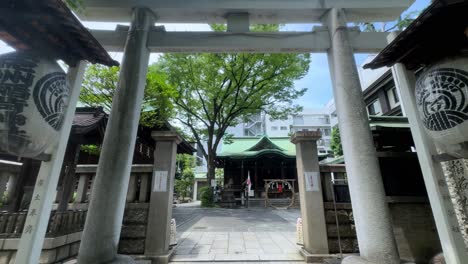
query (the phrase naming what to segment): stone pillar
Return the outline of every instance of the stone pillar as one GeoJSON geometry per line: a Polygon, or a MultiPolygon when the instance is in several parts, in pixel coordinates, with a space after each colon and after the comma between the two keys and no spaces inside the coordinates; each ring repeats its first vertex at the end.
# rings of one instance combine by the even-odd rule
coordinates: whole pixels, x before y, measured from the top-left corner
{"type": "Polygon", "coordinates": [[[5,196],[8,182],[12,174],[12,173],[7,170],[0,172],[0,201],[3,202],[7,199],[3,199],[7,196],[5,196]]]}
{"type": "Polygon", "coordinates": [[[303,239],[304,241],[303,252],[307,262],[309,262],[307,256],[311,254],[329,254],[323,199],[317,148],[316,141],[321,138],[320,132],[314,131],[305,131],[303,132],[296,132],[292,137],[290,141],[296,145],[296,158],[298,181],[299,187],[300,205],[303,227],[303,239]]]}
{"type": "Polygon", "coordinates": [[[14,195],[14,192],[17,188],[17,182],[19,175],[17,174],[11,174],[9,177],[6,190],[7,193],[4,204],[10,204],[13,199],[14,195]]]}
{"type": "Polygon", "coordinates": [[[72,143],[68,145],[70,149],[66,149],[71,153],[65,156],[66,158],[68,155],[70,160],[66,163],[66,167],[64,173],[62,184],[57,211],[65,211],[68,209],[68,205],[71,199],[76,180],[75,175],[76,168],[78,161],[80,150],[80,145],[72,143]]]}
{"type": "MultiPolygon", "coordinates": [[[[79,97],[82,79],[86,68],[86,62],[80,61],[76,67],[70,67],[67,74],[70,86],[70,93],[68,101],[69,105],[64,114],[62,127],[59,134],[57,143],[49,147],[44,153],[51,154],[50,160],[41,163],[37,176],[33,196],[24,225],[23,233],[19,242],[16,257],[16,263],[39,263],[40,256],[51,213],[54,196],[62,167],[63,161],[71,130],[77,102],[79,97]]],[[[19,181],[17,185],[22,185],[19,181]]]]}
{"type": "Polygon", "coordinates": [[[198,185],[198,181],[196,180],[194,181],[193,194],[193,201],[196,201],[197,199],[198,185]]]}
{"type": "Polygon", "coordinates": [[[135,202],[136,198],[137,179],[137,175],[135,173],[131,173],[130,178],[129,184],[128,188],[126,201],[129,202],[135,202]]]}
{"type": "MultiPolygon", "coordinates": [[[[391,219],[386,199],[383,183],[370,129],[365,105],[353,52],[348,34],[344,11],[340,9],[332,8],[326,17],[331,41],[331,46],[328,54],[330,65],[330,70],[334,79],[333,84],[334,97],[338,115],[343,149],[357,234],[361,256],[372,263],[387,264],[396,264],[400,262],[392,227],[391,219]]],[[[350,259],[345,259],[343,263],[349,263],[354,260],[353,264],[365,261],[352,256],[350,259]]]]}
{"type": "Polygon", "coordinates": [[[149,178],[150,176],[151,175],[146,173],[141,175],[140,189],[139,196],[139,202],[141,202],[142,203],[147,202],[148,198],[149,178]]]}
{"type": "Polygon", "coordinates": [[[155,131],[151,134],[156,143],[154,154],[155,159],[151,191],[147,230],[145,248],[145,255],[151,258],[154,263],[168,263],[170,255],[169,249],[170,235],[170,227],[172,215],[173,195],[177,149],[177,145],[182,140],[175,132],[165,131],[155,131]]]}
{"type": "Polygon", "coordinates": [[[134,8],[132,22],[127,37],[117,88],[113,100],[112,109],[106,129],[99,162],[91,196],[86,222],[82,237],[78,258],[79,264],[116,263],[134,262],[130,257],[118,256],[117,253],[131,168],[144,90],[149,57],[149,51],[146,46],[148,37],[148,33],[154,22],[153,15],[148,8],[134,8]]]}
{"type": "MultiPolygon", "coordinates": [[[[401,102],[405,110],[410,126],[413,139],[417,150],[417,154],[424,180],[436,226],[446,262],[447,263],[460,264],[465,263],[468,258],[468,253],[461,234],[457,227],[457,220],[456,213],[450,198],[450,194],[441,164],[434,161],[432,157],[438,154],[437,149],[432,139],[429,138],[419,117],[416,103],[415,92],[415,88],[416,82],[414,73],[407,70],[404,64],[400,63],[396,63],[392,68],[392,72],[396,87],[400,94],[401,102]]],[[[391,32],[388,37],[389,43],[397,36],[397,32],[391,32]]]]}
{"type": "Polygon", "coordinates": [[[87,193],[89,186],[89,182],[91,175],[86,173],[84,173],[80,175],[80,176],[77,188],[77,191],[75,201],[74,203],[84,203],[86,200],[87,193]]]}

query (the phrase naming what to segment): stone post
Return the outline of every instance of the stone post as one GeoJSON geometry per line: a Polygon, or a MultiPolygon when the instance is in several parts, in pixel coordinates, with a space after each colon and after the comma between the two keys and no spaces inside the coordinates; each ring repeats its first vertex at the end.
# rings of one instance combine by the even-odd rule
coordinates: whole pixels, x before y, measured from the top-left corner
{"type": "Polygon", "coordinates": [[[194,203],[197,199],[198,185],[198,181],[196,180],[194,181],[193,192],[193,201],[194,203]]]}
{"type": "Polygon", "coordinates": [[[328,247],[327,232],[325,218],[322,189],[316,141],[322,137],[319,131],[303,131],[294,133],[290,141],[296,145],[296,158],[298,181],[299,187],[300,205],[303,227],[303,238],[304,244],[303,249],[303,253],[306,258],[306,262],[309,262],[313,259],[308,259],[309,254],[329,254],[328,247]]]}
{"type": "Polygon", "coordinates": [[[4,203],[5,201],[5,194],[7,187],[8,182],[11,177],[12,173],[7,170],[0,172],[0,202],[4,203]]]}
{"type": "Polygon", "coordinates": [[[367,114],[352,47],[349,39],[347,26],[344,11],[340,9],[332,8],[325,18],[328,25],[331,42],[331,46],[328,53],[330,65],[330,71],[333,78],[333,90],[339,121],[339,125],[349,185],[351,199],[361,257],[367,260],[356,257],[345,258],[344,263],[365,263],[366,260],[372,263],[387,264],[395,264],[400,263],[398,252],[393,232],[392,225],[379,165],[369,125],[367,114]]]}
{"type": "Polygon", "coordinates": [[[99,162],[91,196],[86,222],[82,237],[78,258],[78,263],[82,264],[113,263],[133,263],[134,261],[129,257],[117,255],[118,247],[133,156],[144,90],[149,57],[149,51],[147,47],[148,33],[154,22],[152,11],[146,8],[135,8],[130,28],[128,32],[117,88],[113,100],[112,109],[106,129],[99,162]]]}
{"type": "Polygon", "coordinates": [[[61,190],[59,198],[59,202],[57,210],[62,212],[68,210],[68,205],[73,194],[76,179],[75,177],[75,173],[80,151],[80,145],[72,143],[68,145],[70,149],[66,150],[71,152],[68,156],[66,153],[65,157],[71,158],[63,165],[66,165],[64,172],[61,190]]]}
{"type": "Polygon", "coordinates": [[[155,159],[151,191],[145,249],[145,255],[151,258],[154,263],[168,263],[170,255],[169,249],[170,233],[170,227],[172,215],[173,195],[176,162],[177,146],[181,141],[181,137],[174,132],[166,131],[153,131],[152,136],[156,143],[154,154],[155,159]]]}
{"type": "Polygon", "coordinates": [[[84,75],[86,64],[84,61],[80,61],[76,67],[69,68],[67,75],[70,85],[70,93],[68,101],[69,105],[64,114],[62,126],[57,143],[49,147],[44,153],[51,154],[50,160],[41,163],[33,193],[33,198],[30,203],[21,238],[18,245],[15,263],[39,263],[40,256],[51,213],[55,192],[63,164],[63,160],[68,142],[77,103],[79,97],[82,79],[84,75]]]}
{"type": "Polygon", "coordinates": [[[137,200],[142,203],[147,202],[148,198],[148,190],[149,180],[150,174],[145,173],[141,175],[140,190],[139,195],[139,199],[137,200]]]}
{"type": "Polygon", "coordinates": [[[17,188],[17,182],[19,175],[17,174],[11,174],[9,177],[6,190],[7,192],[7,193],[4,204],[10,204],[12,201],[14,196],[14,192],[17,188]]]}
{"type": "MultiPolygon", "coordinates": [[[[407,70],[404,64],[400,63],[396,63],[392,68],[393,77],[397,88],[401,95],[401,102],[405,109],[408,119],[413,139],[417,150],[417,154],[433,214],[446,263],[460,264],[465,263],[468,258],[468,253],[461,234],[457,228],[457,217],[452,203],[450,197],[450,193],[447,185],[445,182],[444,172],[440,163],[434,161],[432,157],[438,154],[437,149],[432,139],[428,137],[423,124],[419,118],[416,102],[415,93],[415,89],[416,81],[414,73],[407,70]]],[[[388,37],[389,43],[397,36],[397,32],[391,32],[388,37]]]]}
{"type": "Polygon", "coordinates": [[[87,193],[89,185],[89,182],[91,175],[86,173],[84,173],[80,175],[80,176],[77,188],[77,192],[75,200],[74,204],[75,203],[84,203],[86,200],[87,193]]]}
{"type": "Polygon", "coordinates": [[[131,173],[130,178],[127,195],[126,201],[129,202],[135,202],[136,198],[137,184],[137,176],[135,173],[131,173]]]}

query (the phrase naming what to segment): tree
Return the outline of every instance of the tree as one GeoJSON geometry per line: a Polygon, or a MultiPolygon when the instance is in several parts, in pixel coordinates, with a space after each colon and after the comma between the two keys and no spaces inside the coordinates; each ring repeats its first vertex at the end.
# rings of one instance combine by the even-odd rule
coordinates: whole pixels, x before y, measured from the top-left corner
{"type": "Polygon", "coordinates": [[[362,28],[363,31],[372,32],[389,32],[393,30],[397,30],[401,31],[405,29],[408,25],[412,23],[417,16],[422,12],[419,11],[413,11],[401,16],[399,16],[398,20],[391,23],[376,23],[366,22],[357,24],[362,28]]]}
{"type": "Polygon", "coordinates": [[[177,169],[175,177],[176,178],[175,183],[175,188],[178,195],[180,197],[183,199],[189,194],[190,194],[190,190],[194,183],[195,176],[194,172],[195,162],[195,157],[191,155],[185,154],[177,154],[176,161],[177,165],[177,169]]]}
{"type": "Polygon", "coordinates": [[[335,157],[338,157],[343,155],[340,133],[339,128],[334,128],[332,129],[331,140],[331,148],[335,157]]]}
{"type": "Polygon", "coordinates": [[[71,10],[79,12],[84,10],[83,0],[63,0],[65,3],[71,10]]]}
{"type": "MultiPolygon", "coordinates": [[[[309,54],[247,54],[243,53],[229,54],[203,54],[165,54],[159,59],[158,64],[168,75],[169,84],[177,88],[177,94],[173,101],[177,109],[177,118],[193,135],[207,162],[208,170],[207,177],[209,183],[215,176],[215,166],[214,162],[217,149],[228,127],[241,122],[242,118],[263,111],[269,114],[275,119],[284,119],[289,115],[301,110],[300,106],[294,105],[293,101],[303,95],[307,89],[296,89],[293,85],[294,81],[301,78],[307,73],[310,61],[309,54]],[[201,143],[206,141],[206,147],[201,143]]],[[[273,31],[278,29],[278,25],[260,25],[251,28],[260,31],[273,31]]],[[[214,29],[219,30],[224,29],[224,26],[215,25],[214,29]]]]}
{"type": "MultiPolygon", "coordinates": [[[[175,89],[167,84],[166,75],[156,66],[150,66],[148,70],[140,120],[140,124],[151,127],[162,123],[168,120],[173,114],[173,106],[170,98],[175,96],[175,89]]],[[[81,105],[96,107],[102,106],[106,112],[110,112],[112,105],[112,101],[119,77],[119,67],[109,67],[95,64],[88,67],[85,74],[79,99],[81,105]]]]}

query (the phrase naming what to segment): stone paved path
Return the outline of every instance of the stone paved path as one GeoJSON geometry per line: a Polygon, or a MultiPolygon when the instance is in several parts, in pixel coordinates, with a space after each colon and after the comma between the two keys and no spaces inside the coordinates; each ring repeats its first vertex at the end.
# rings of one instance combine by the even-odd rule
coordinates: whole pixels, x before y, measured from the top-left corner
{"type": "Polygon", "coordinates": [[[232,261],[246,261],[250,263],[275,261],[275,263],[284,262],[288,263],[304,261],[299,252],[299,248],[296,244],[295,237],[295,221],[300,214],[299,210],[291,210],[285,211],[265,209],[212,209],[190,208],[174,208],[173,214],[178,224],[178,242],[172,262],[177,263],[232,261]]]}

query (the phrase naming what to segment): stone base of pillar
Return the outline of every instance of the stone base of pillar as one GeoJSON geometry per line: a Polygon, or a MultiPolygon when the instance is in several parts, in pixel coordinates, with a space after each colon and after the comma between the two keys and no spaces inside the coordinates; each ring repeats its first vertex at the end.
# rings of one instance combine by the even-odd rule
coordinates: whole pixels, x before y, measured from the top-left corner
{"type": "Polygon", "coordinates": [[[170,259],[174,253],[174,250],[172,249],[170,249],[168,253],[163,255],[159,255],[147,256],[144,258],[147,260],[151,260],[151,264],[168,264],[170,260],[170,259]]]}
{"type": "Polygon", "coordinates": [[[103,263],[104,264],[134,264],[136,263],[134,259],[132,257],[124,255],[117,255],[116,258],[115,258],[111,261],[103,263]]]}
{"type": "Polygon", "coordinates": [[[306,249],[302,248],[301,247],[300,253],[304,258],[304,262],[307,263],[322,263],[327,259],[334,258],[338,258],[338,256],[333,254],[313,254],[307,251],[306,249]]]}
{"type": "Polygon", "coordinates": [[[371,262],[359,256],[348,256],[343,259],[342,264],[376,264],[378,263],[371,262]]]}

